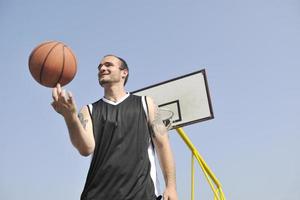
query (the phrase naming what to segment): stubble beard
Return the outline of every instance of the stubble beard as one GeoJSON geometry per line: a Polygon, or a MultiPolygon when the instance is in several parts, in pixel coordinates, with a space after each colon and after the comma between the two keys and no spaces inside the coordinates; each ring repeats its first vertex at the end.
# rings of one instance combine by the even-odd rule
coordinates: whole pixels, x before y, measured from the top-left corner
{"type": "Polygon", "coordinates": [[[99,79],[99,83],[101,87],[102,85],[102,87],[107,84],[112,82],[109,80],[101,79],[103,80],[99,79]]]}
{"type": "Polygon", "coordinates": [[[106,79],[107,78],[101,79],[101,77],[98,77],[98,79],[100,86],[104,87],[106,85],[111,85],[120,81],[122,81],[117,79],[119,78],[114,77],[110,77],[106,79]]]}
{"type": "Polygon", "coordinates": [[[112,84],[117,82],[117,81],[110,79],[99,79],[99,82],[100,86],[104,87],[106,85],[112,85],[112,84]]]}

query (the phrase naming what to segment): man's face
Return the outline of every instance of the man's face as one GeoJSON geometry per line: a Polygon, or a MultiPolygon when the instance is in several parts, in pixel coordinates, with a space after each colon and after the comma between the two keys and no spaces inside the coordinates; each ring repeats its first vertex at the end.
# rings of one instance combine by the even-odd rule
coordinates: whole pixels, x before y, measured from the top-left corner
{"type": "Polygon", "coordinates": [[[107,56],[103,58],[98,67],[98,79],[101,86],[107,85],[109,84],[110,85],[118,83],[121,83],[123,86],[124,81],[124,77],[125,78],[127,74],[127,70],[122,70],[121,67],[121,61],[117,58],[113,56],[107,56]]]}

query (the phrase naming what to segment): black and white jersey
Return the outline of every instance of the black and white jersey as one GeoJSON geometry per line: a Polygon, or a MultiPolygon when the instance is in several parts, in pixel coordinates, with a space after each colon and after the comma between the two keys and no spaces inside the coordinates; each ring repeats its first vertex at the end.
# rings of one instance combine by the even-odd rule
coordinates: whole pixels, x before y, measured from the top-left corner
{"type": "Polygon", "coordinates": [[[89,105],[89,109],[93,125],[93,131],[96,144],[85,185],[84,189],[81,196],[81,200],[154,200],[159,194],[154,155],[154,150],[151,141],[147,119],[147,110],[144,97],[127,94],[122,100],[116,103],[103,98],[93,104],[89,105]]]}

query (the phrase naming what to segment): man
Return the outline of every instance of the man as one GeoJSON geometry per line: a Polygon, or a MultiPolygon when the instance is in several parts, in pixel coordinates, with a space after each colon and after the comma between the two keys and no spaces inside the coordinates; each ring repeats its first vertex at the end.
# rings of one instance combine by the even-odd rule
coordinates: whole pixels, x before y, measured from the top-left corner
{"type": "Polygon", "coordinates": [[[177,200],[175,173],[175,166],[166,128],[159,114],[157,106],[151,98],[147,97],[140,97],[127,93],[124,86],[128,80],[129,70],[127,64],[123,59],[113,55],[107,55],[102,60],[98,67],[98,77],[100,85],[104,88],[104,97],[98,101],[82,108],[77,116],[76,104],[71,93],[66,91],[58,84],[52,91],[53,101],[52,105],[55,110],[64,117],[72,143],[82,156],[86,156],[93,155],[85,186],[81,196],[81,200],[150,200],[161,199],[155,179],[156,174],[153,162],[154,146],[158,155],[166,186],[163,196],[164,200],[177,200]]]}

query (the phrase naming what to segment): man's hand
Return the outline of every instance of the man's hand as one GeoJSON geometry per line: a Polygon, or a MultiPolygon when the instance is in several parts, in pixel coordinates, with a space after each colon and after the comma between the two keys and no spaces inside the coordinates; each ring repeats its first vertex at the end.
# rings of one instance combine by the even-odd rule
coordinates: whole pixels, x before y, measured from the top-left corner
{"type": "Polygon", "coordinates": [[[163,195],[163,200],[178,200],[178,198],[177,193],[175,188],[167,187],[165,190],[165,191],[163,195]]]}
{"type": "Polygon", "coordinates": [[[77,110],[75,102],[71,93],[69,91],[67,94],[65,90],[61,88],[60,84],[57,84],[57,85],[52,91],[53,102],[51,104],[55,111],[60,114],[64,117],[66,118],[71,116],[73,115],[77,115],[77,110]]]}

